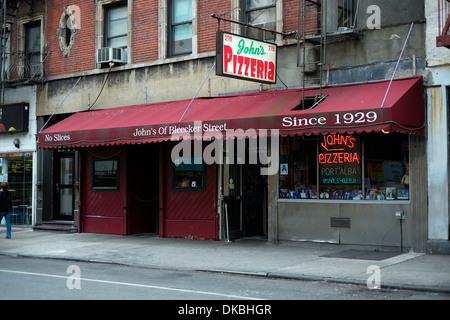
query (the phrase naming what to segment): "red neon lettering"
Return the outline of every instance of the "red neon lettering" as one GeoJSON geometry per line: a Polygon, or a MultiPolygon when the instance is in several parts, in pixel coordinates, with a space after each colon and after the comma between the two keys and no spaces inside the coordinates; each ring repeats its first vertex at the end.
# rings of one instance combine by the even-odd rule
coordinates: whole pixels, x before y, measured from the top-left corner
{"type": "Polygon", "coordinates": [[[325,162],[324,158],[325,160],[325,154],[321,153],[319,155],[319,162],[320,164],[324,164],[325,162]]]}
{"type": "Polygon", "coordinates": [[[351,162],[351,158],[350,155],[352,154],[346,153],[344,155],[344,162],[351,162]]]}
{"type": "MultiPolygon", "coordinates": [[[[329,135],[325,137],[324,138],[324,142],[321,143],[322,147],[323,147],[327,150],[328,150],[330,146],[345,146],[349,148],[354,148],[356,145],[356,138],[352,136],[345,136],[337,134],[338,135],[329,135]]],[[[336,149],[338,148],[333,148],[336,149]]]]}
{"type": "Polygon", "coordinates": [[[335,164],[354,163],[361,163],[361,160],[358,154],[359,153],[345,153],[339,152],[341,153],[320,153],[319,156],[319,163],[322,164],[335,164]]]}

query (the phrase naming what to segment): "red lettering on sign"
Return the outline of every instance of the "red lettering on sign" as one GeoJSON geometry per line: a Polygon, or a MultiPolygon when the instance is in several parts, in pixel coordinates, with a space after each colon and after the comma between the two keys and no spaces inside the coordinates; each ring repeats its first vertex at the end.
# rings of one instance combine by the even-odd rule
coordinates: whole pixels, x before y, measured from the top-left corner
{"type": "Polygon", "coordinates": [[[361,163],[360,155],[356,152],[351,151],[351,149],[355,148],[357,144],[357,140],[354,136],[350,135],[344,135],[337,134],[333,135],[329,135],[324,137],[321,145],[325,152],[319,154],[319,164],[333,164],[356,163],[361,163]]]}
{"type": "Polygon", "coordinates": [[[223,69],[225,73],[231,73],[229,66],[232,64],[233,74],[259,79],[266,80],[274,81],[275,77],[275,63],[271,61],[267,61],[259,59],[233,54],[233,50],[231,46],[224,45],[224,64],[223,69]]]}
{"type": "Polygon", "coordinates": [[[361,161],[360,156],[356,153],[320,153],[319,156],[319,163],[322,164],[335,164],[354,163],[361,163],[361,161]]]}

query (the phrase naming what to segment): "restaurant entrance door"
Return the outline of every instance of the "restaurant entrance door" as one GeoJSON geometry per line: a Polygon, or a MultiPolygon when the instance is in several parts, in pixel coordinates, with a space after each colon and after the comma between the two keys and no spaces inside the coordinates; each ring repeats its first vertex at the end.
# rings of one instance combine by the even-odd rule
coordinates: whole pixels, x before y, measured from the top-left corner
{"type": "Polygon", "coordinates": [[[238,143],[245,143],[245,157],[234,154],[234,161],[229,160],[224,162],[223,183],[223,219],[222,223],[224,232],[224,239],[232,240],[247,237],[260,237],[265,238],[267,234],[267,176],[261,174],[261,165],[251,160],[250,152],[255,152],[249,149],[249,139],[245,140],[235,140],[235,151],[238,143]]]}
{"type": "Polygon", "coordinates": [[[74,216],[76,189],[76,184],[75,180],[76,176],[74,171],[75,169],[75,152],[54,152],[54,189],[53,194],[55,195],[53,199],[54,210],[53,213],[53,220],[70,221],[74,221],[74,216]]]}

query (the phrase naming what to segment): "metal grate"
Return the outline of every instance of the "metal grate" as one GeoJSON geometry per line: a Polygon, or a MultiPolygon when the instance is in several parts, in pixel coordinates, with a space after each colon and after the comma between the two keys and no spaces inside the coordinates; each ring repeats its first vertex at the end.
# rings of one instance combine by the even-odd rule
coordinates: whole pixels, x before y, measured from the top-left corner
{"type": "Polygon", "coordinates": [[[331,217],[330,220],[331,224],[330,222],[332,228],[350,228],[350,218],[343,218],[331,217]]]}

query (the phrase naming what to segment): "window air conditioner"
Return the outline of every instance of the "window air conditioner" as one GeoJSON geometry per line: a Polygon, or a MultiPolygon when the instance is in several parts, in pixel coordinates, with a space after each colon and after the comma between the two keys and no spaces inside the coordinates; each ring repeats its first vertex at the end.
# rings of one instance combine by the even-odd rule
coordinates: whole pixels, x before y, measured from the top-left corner
{"type": "Polygon", "coordinates": [[[124,48],[105,47],[97,49],[96,58],[96,63],[108,63],[110,62],[126,64],[127,62],[127,50],[124,48]]]}

